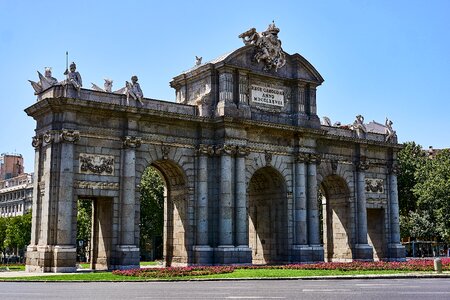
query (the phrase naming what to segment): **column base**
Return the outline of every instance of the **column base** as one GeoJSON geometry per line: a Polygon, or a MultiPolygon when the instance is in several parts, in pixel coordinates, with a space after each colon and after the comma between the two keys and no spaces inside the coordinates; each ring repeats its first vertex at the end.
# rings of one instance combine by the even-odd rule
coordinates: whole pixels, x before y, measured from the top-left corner
{"type": "Polygon", "coordinates": [[[357,260],[369,261],[373,261],[373,247],[368,244],[356,244],[354,250],[354,259],[357,260]]]}
{"type": "Polygon", "coordinates": [[[223,265],[234,264],[252,264],[252,252],[251,248],[245,245],[240,246],[219,246],[216,248],[214,248],[215,264],[223,265]]]}
{"type": "Polygon", "coordinates": [[[214,249],[209,246],[195,246],[193,247],[194,259],[194,264],[201,265],[212,265],[213,263],[213,259],[214,249]]]}
{"type": "Polygon", "coordinates": [[[388,251],[389,255],[388,260],[391,261],[406,261],[406,257],[405,248],[402,244],[398,243],[399,244],[389,244],[388,247],[388,251]]]}
{"type": "Polygon", "coordinates": [[[119,270],[128,269],[134,269],[140,267],[140,249],[134,245],[118,245],[115,250],[115,254],[112,258],[112,269],[121,269],[119,270]]]}
{"type": "Polygon", "coordinates": [[[53,246],[38,246],[35,245],[27,247],[26,272],[35,272],[39,273],[50,272],[61,272],[63,273],[76,272],[76,247],[74,246],[59,245],[53,246]]]}
{"type": "Polygon", "coordinates": [[[318,262],[323,262],[324,260],[324,250],[323,246],[319,245],[293,245],[291,251],[291,262],[295,263],[318,262]]]}

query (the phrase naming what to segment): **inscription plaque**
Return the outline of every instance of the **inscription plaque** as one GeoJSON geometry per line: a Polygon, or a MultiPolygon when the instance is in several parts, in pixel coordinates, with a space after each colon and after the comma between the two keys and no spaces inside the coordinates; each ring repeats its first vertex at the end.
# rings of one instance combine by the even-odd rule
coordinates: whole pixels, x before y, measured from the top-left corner
{"type": "Polygon", "coordinates": [[[252,85],[251,88],[251,96],[252,102],[256,103],[282,107],[284,106],[284,90],[280,89],[277,89],[269,87],[265,87],[256,85],[252,85]]]}

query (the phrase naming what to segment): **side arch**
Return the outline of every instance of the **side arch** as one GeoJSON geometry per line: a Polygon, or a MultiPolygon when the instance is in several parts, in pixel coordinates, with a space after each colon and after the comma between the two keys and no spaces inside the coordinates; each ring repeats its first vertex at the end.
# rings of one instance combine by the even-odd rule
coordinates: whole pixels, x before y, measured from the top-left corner
{"type": "Polygon", "coordinates": [[[341,176],[335,174],[331,174],[321,178],[319,186],[319,201],[322,207],[321,211],[322,215],[322,233],[324,248],[324,252],[326,261],[350,261],[353,259],[354,237],[353,239],[355,225],[353,215],[352,194],[347,181],[341,176]]]}
{"type": "Polygon", "coordinates": [[[278,263],[287,262],[289,259],[288,246],[288,205],[286,180],[278,170],[271,166],[267,166],[259,169],[254,173],[249,182],[247,191],[248,195],[249,219],[249,245],[252,250],[252,262],[255,264],[278,263]]]}
{"type": "MultiPolygon", "coordinates": [[[[164,199],[164,218],[163,241],[163,253],[165,266],[182,265],[187,265],[192,263],[192,246],[194,227],[192,222],[194,210],[193,190],[192,186],[194,185],[192,181],[194,169],[191,155],[185,150],[183,152],[174,147],[163,151],[161,146],[155,146],[149,145],[148,151],[141,152],[142,156],[137,156],[136,173],[136,184],[138,187],[145,169],[149,167],[156,169],[163,179],[165,184],[164,199]]],[[[140,193],[138,188],[136,191],[136,198],[137,222],[140,222],[140,193]]],[[[139,233],[136,238],[139,239],[139,233]]]]}

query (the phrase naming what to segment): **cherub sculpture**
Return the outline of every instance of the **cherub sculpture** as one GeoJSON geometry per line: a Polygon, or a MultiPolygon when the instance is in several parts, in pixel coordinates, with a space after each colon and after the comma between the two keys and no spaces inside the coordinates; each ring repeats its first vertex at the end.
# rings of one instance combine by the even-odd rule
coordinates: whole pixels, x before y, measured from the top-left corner
{"type": "Polygon", "coordinates": [[[359,138],[363,138],[364,136],[367,132],[367,130],[364,124],[364,117],[361,115],[357,115],[355,120],[353,124],[351,125],[351,129],[356,131],[356,133],[359,138]]]}
{"type": "Polygon", "coordinates": [[[127,105],[129,105],[129,99],[130,97],[138,101],[143,105],[142,98],[143,100],[143,93],[138,82],[138,77],[134,75],[134,76],[131,77],[131,83],[127,81],[126,82],[125,93],[127,96],[127,105]]]}
{"type": "Polygon", "coordinates": [[[44,72],[45,76],[43,76],[38,70],[37,72],[39,77],[39,81],[35,82],[30,80],[29,81],[35,91],[35,94],[39,94],[41,92],[54,85],[58,84],[58,80],[56,78],[52,77],[52,68],[50,67],[46,67],[44,72]]]}
{"type": "Polygon", "coordinates": [[[385,133],[386,137],[385,138],[385,142],[394,142],[394,139],[397,138],[396,131],[392,129],[393,122],[386,117],[385,126],[385,133]]]}

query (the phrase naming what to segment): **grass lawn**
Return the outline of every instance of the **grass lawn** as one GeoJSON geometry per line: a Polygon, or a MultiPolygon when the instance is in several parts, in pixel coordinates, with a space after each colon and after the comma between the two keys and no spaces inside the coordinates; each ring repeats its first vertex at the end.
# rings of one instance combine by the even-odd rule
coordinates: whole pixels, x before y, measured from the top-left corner
{"type": "MultiPolygon", "coordinates": [[[[160,278],[163,280],[187,280],[205,278],[205,279],[220,278],[261,278],[282,277],[286,278],[291,277],[320,276],[360,275],[395,274],[406,273],[401,271],[386,270],[376,271],[350,271],[328,270],[300,270],[278,269],[237,269],[231,273],[202,276],[170,277],[172,278],[160,278]]],[[[0,281],[5,280],[36,281],[129,281],[146,280],[151,281],[156,279],[151,278],[114,275],[110,272],[96,272],[92,273],[85,273],[61,275],[27,277],[7,278],[0,278],[0,281]]]]}

